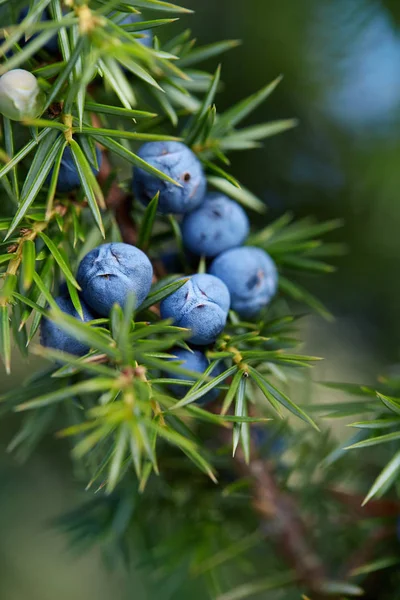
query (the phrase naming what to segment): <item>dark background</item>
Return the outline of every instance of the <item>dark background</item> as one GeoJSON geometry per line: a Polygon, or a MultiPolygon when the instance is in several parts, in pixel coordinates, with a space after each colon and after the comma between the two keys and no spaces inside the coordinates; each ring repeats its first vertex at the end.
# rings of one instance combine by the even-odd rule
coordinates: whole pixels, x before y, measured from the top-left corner
{"type": "MultiPolygon", "coordinates": [[[[332,325],[313,317],[304,332],[309,350],[328,359],[316,372],[315,378],[369,381],[374,379],[381,367],[398,362],[398,342],[400,326],[399,297],[400,206],[399,201],[400,175],[400,34],[400,4],[393,0],[185,0],[185,5],[196,10],[196,14],[183,19],[171,29],[190,27],[201,45],[225,38],[240,38],[244,44],[224,56],[222,76],[225,85],[217,103],[220,109],[253,92],[281,73],[285,76],[277,90],[248,123],[280,118],[298,117],[297,129],[266,141],[264,149],[232,155],[232,173],[270,206],[268,220],[290,209],[297,216],[311,214],[321,219],[343,216],[346,226],[331,238],[347,242],[349,254],[336,260],[337,274],[311,279],[305,283],[327,304],[338,320],[332,325]]],[[[0,442],[0,600],[85,600],[89,597],[98,599],[151,598],[151,594],[143,588],[138,575],[106,571],[96,551],[78,560],[67,551],[65,538],[50,526],[50,519],[75,503],[77,495],[66,461],[47,452],[22,467],[16,465],[13,458],[3,458],[14,423],[4,422],[0,442]]],[[[8,380],[0,375],[1,389],[12,388],[28,370],[22,363],[8,380]]]]}

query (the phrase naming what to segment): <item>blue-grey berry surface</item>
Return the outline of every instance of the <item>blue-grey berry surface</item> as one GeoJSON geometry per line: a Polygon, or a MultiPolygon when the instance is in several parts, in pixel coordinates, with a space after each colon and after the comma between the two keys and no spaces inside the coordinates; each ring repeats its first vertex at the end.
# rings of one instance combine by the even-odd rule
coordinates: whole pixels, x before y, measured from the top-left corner
{"type": "Polygon", "coordinates": [[[227,287],[219,278],[206,274],[195,274],[181,288],[162,301],[160,308],[162,319],[171,318],[177,326],[191,330],[190,342],[196,345],[207,345],[213,343],[225,327],[227,316],[230,306],[230,295],[227,287]]]}
{"type": "Polygon", "coordinates": [[[231,294],[231,308],[243,317],[250,317],[254,316],[271,301],[277,290],[278,282],[278,273],[274,262],[268,254],[262,249],[254,247],[239,247],[227,251],[218,256],[213,262],[209,272],[224,281],[231,294]]]}
{"type": "MultiPolygon", "coordinates": [[[[68,145],[65,149],[61,160],[56,189],[60,193],[66,193],[71,192],[80,187],[81,183],[78,172],[73,157],[71,149],[68,145]]],[[[96,146],[96,155],[99,168],[100,168],[102,160],[102,155],[99,149],[96,146]]],[[[53,171],[52,167],[46,181],[48,185],[50,183],[53,171]]],[[[99,171],[93,166],[91,166],[93,173],[97,176],[99,171]]]]}
{"type": "MultiPolygon", "coordinates": [[[[52,348],[74,355],[82,356],[88,353],[90,348],[73,337],[69,335],[63,330],[56,325],[56,323],[45,317],[41,321],[40,337],[41,345],[52,348]]],[[[56,302],[61,311],[77,319],[81,320],[70,298],[63,296],[55,298],[56,302]]],[[[96,318],[81,297],[81,303],[84,320],[82,321],[87,322],[96,318]]]]}
{"type": "Polygon", "coordinates": [[[166,214],[170,213],[183,214],[194,209],[203,201],[206,190],[206,178],[201,163],[193,152],[184,143],[172,141],[168,142],[150,142],[142,145],[138,152],[138,156],[151,165],[169,176],[182,187],[178,187],[172,183],[164,181],[140,168],[135,167],[133,175],[133,195],[146,206],[158,192],[160,192],[158,207],[159,212],[166,214]]]}
{"type": "Polygon", "coordinates": [[[149,293],[152,281],[153,269],[149,259],[142,251],[134,246],[123,243],[107,243],[99,246],[88,253],[80,263],[77,274],[77,280],[82,289],[82,294],[87,304],[101,316],[108,317],[112,307],[116,302],[123,308],[130,293],[134,295],[136,307],[140,306],[149,293]]]}
{"type": "Polygon", "coordinates": [[[199,256],[214,257],[231,248],[242,245],[249,233],[249,221],[245,211],[239,204],[220,193],[208,193],[200,207],[185,215],[182,225],[182,236],[185,247],[199,256]]]}
{"type": "MultiPolygon", "coordinates": [[[[48,52],[52,54],[57,53],[59,48],[58,45],[58,35],[56,34],[49,39],[43,47],[48,52]]],[[[27,16],[29,9],[27,6],[20,11],[18,19],[18,24],[27,16]]],[[[41,15],[40,21],[43,22],[48,21],[50,17],[46,8],[41,15]]],[[[18,43],[23,47],[25,44],[25,37],[22,37],[18,43]]],[[[30,37],[30,41],[31,40],[37,37],[40,33],[35,33],[30,37]]]]}
{"type": "MultiPolygon", "coordinates": [[[[177,361],[182,361],[181,367],[189,371],[195,372],[200,374],[204,373],[211,363],[209,361],[202,351],[195,349],[191,351],[179,347],[175,347],[169,352],[173,356],[172,360],[177,361]]],[[[190,388],[182,385],[174,384],[169,384],[169,388],[176,398],[181,398],[186,395],[186,394],[190,388]]],[[[214,400],[219,396],[220,392],[217,388],[214,388],[197,401],[198,404],[204,405],[214,400]]],[[[224,371],[224,367],[222,363],[220,363],[214,367],[209,377],[215,377],[224,371]]],[[[194,381],[195,379],[187,375],[181,375],[171,374],[170,377],[187,381],[194,381]]]]}

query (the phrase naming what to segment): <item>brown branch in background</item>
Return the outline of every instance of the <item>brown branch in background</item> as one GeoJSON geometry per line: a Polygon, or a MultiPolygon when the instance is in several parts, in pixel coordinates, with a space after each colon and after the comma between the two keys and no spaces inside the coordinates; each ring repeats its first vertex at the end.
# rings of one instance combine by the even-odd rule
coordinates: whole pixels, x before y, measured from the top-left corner
{"type": "Polygon", "coordinates": [[[355,517],[359,519],[385,517],[398,517],[400,514],[400,501],[388,499],[374,499],[364,506],[362,504],[366,495],[352,493],[335,488],[331,488],[329,491],[334,498],[339,502],[345,505],[351,512],[351,517],[354,521],[355,517]]]}
{"type": "Polygon", "coordinates": [[[292,566],[298,576],[299,582],[304,584],[313,595],[313,600],[322,600],[327,597],[321,592],[323,583],[327,578],[324,567],[320,559],[311,546],[310,541],[310,536],[300,515],[299,509],[291,496],[280,489],[276,481],[273,470],[266,461],[256,456],[256,452],[252,452],[253,459],[247,464],[242,450],[238,448],[235,457],[235,465],[239,473],[250,480],[253,488],[253,505],[265,525],[264,529],[267,536],[275,540],[286,562],[292,566]]]}

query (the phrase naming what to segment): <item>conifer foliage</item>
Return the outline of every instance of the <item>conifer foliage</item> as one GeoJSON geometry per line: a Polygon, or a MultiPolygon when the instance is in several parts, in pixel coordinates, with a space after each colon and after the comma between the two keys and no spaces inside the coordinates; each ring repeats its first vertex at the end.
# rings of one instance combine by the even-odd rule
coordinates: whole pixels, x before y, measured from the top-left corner
{"type": "MultiPolygon", "coordinates": [[[[329,319],[329,312],[298,280],[300,274],[328,274],[334,269],[327,260],[343,251],[340,245],[322,239],[342,224],[338,221],[294,220],[290,213],[271,221],[264,203],[230,171],[230,153],[256,150],[270,136],[281,134],[297,125],[292,118],[251,125],[245,121],[277,88],[280,77],[222,113],[217,106],[222,67],[209,74],[201,65],[236,47],[235,39],[199,46],[187,30],[171,38],[167,28],[188,9],[160,0],[35,0],[29,3],[5,2],[3,38],[0,47],[0,111],[1,115],[0,182],[2,196],[0,329],[1,355],[8,374],[15,362],[34,354],[46,360],[46,366],[9,394],[1,396],[0,411],[21,413],[21,427],[9,446],[22,459],[28,458],[44,437],[56,434],[59,444],[69,443],[79,482],[92,498],[58,522],[78,544],[103,543],[114,558],[120,550],[128,561],[133,547],[156,587],[164,584],[158,598],[176,598],[191,576],[200,579],[204,597],[233,600],[279,590],[284,598],[337,598],[357,596],[368,573],[394,565],[394,556],[373,556],[346,570],[342,560],[354,550],[353,535],[369,537],[371,526],[355,518],[351,533],[339,515],[348,500],[333,488],[341,474],[344,449],[335,449],[319,417],[323,411],[334,414],[335,408],[305,403],[295,392],[318,358],[300,353],[297,326],[300,311],[311,310],[329,319]],[[342,528],[341,544],[325,544],[323,538],[342,528]],[[320,471],[322,457],[331,468],[320,471]]],[[[399,439],[399,401],[382,393],[378,418],[353,425],[374,436],[352,443],[353,448],[399,439]],[[374,437],[381,427],[390,432],[374,437]]],[[[370,491],[371,498],[400,472],[398,452],[370,491]]],[[[369,401],[362,407],[377,411],[374,391],[359,388],[369,401]]]]}

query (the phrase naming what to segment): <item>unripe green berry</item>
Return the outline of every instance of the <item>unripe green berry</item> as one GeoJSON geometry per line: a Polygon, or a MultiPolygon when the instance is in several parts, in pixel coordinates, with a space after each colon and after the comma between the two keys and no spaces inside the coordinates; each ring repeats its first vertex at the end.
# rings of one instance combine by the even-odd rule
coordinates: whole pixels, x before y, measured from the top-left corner
{"type": "Polygon", "coordinates": [[[20,69],[16,69],[8,72],[0,77],[0,113],[12,120],[19,121],[26,119],[38,117],[41,113],[44,105],[45,95],[39,86],[36,77],[26,70],[20,69]]]}

